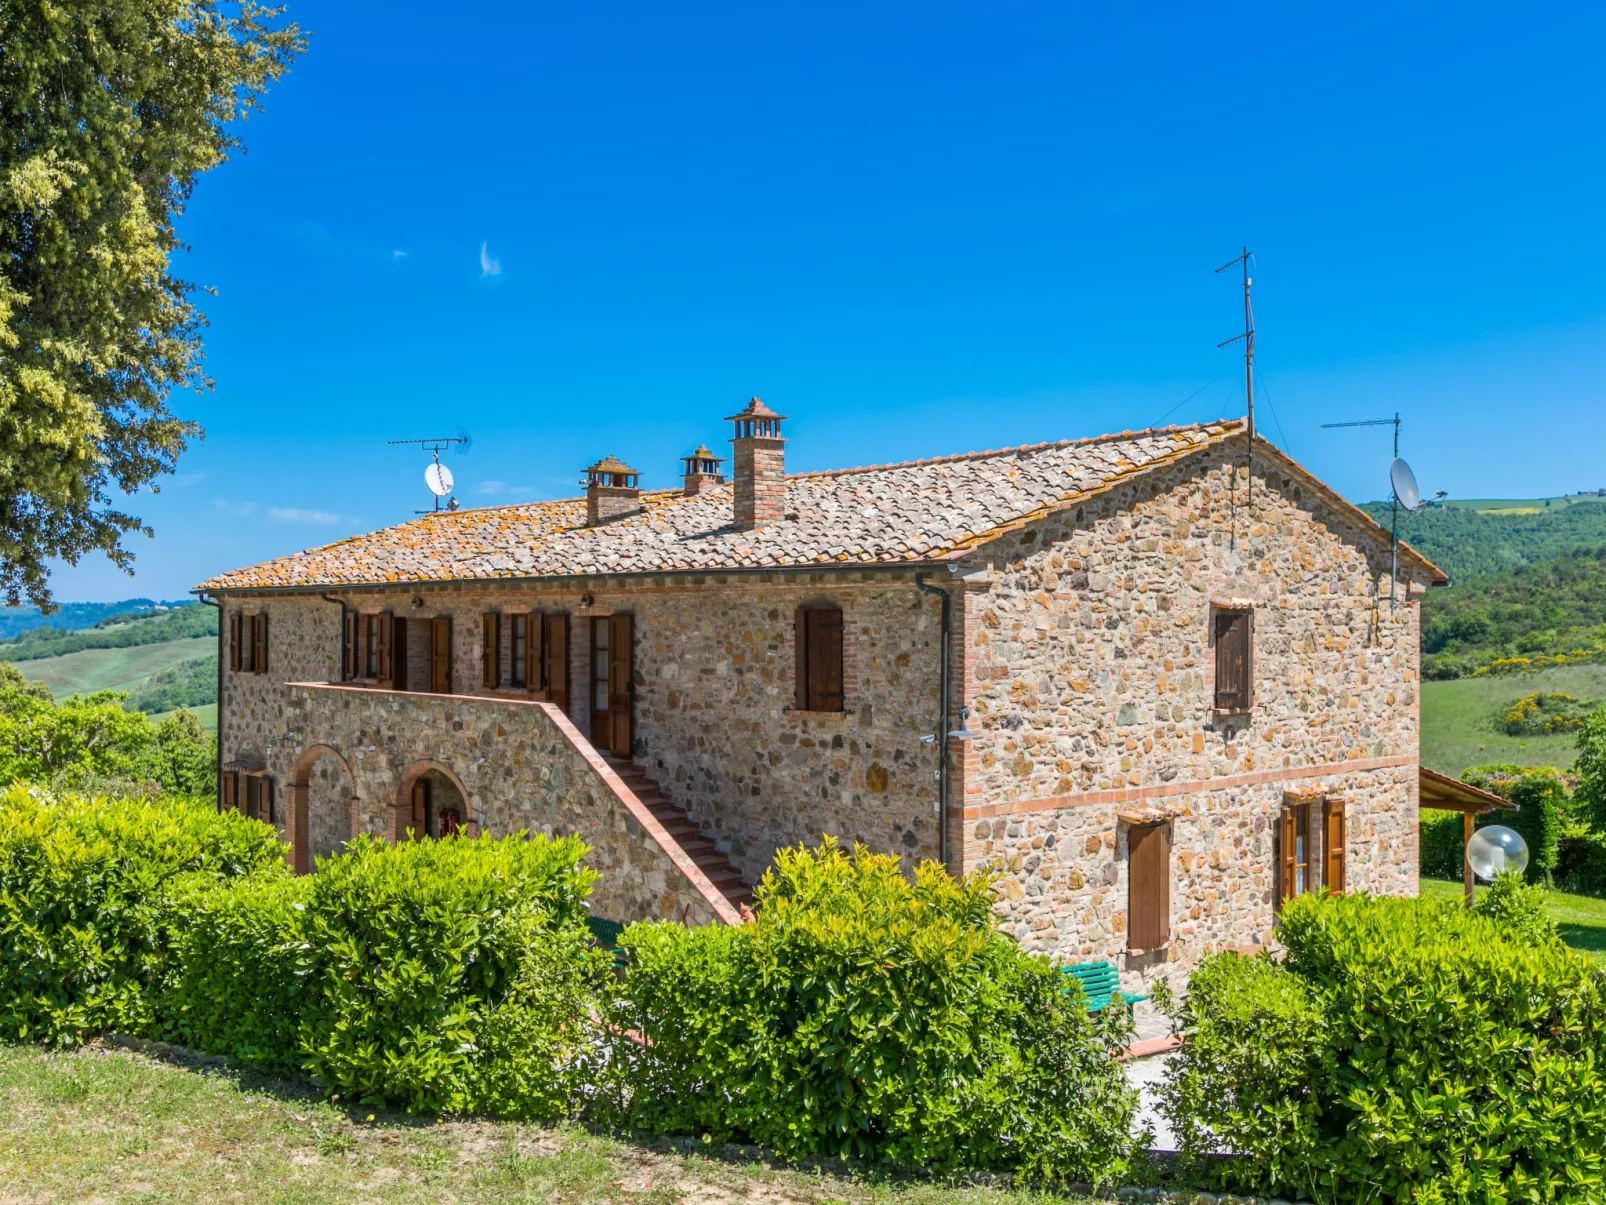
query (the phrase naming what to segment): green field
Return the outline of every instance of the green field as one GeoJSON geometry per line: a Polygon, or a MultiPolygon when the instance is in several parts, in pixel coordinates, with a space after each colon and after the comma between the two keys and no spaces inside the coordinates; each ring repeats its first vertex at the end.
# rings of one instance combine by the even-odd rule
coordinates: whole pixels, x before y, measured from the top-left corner
{"type": "MultiPolygon", "coordinates": [[[[199,720],[203,729],[208,732],[215,732],[217,725],[217,705],[213,703],[188,708],[199,720]]],[[[171,711],[153,714],[148,717],[154,722],[158,722],[175,713],[171,711]]]]}
{"type": "Polygon", "coordinates": [[[1450,509],[1471,510],[1486,514],[1539,514],[1548,509],[1552,510],[1581,503],[1601,501],[1600,495],[1580,494],[1536,499],[1446,499],[1442,505],[1450,509]]]}
{"type": "Polygon", "coordinates": [[[1564,692],[1585,700],[1606,700],[1606,665],[1579,665],[1506,676],[1423,682],[1422,689],[1421,759],[1430,769],[1456,776],[1469,766],[1501,762],[1523,765],[1551,765],[1564,769],[1574,760],[1576,739],[1573,734],[1512,737],[1496,729],[1494,719],[1512,702],[1532,692],[1564,692]]]}
{"type": "MultiPolygon", "coordinates": [[[[1549,913],[1558,926],[1562,940],[1594,961],[1606,966],[1606,900],[1560,892],[1550,892],[1549,913]]],[[[1462,899],[1464,888],[1461,882],[1423,877],[1420,881],[1420,893],[1426,897],[1462,899]]]]}
{"type": "Polygon", "coordinates": [[[204,636],[161,643],[122,648],[84,650],[57,657],[13,663],[27,678],[44,682],[58,699],[74,694],[106,690],[128,690],[153,674],[180,662],[200,657],[216,657],[217,638],[204,636]]]}

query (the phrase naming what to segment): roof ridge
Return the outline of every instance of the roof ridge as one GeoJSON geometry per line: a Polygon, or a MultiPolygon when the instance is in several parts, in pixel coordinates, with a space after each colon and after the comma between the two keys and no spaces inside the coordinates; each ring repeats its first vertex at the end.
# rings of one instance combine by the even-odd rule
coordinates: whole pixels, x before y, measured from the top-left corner
{"type": "Polygon", "coordinates": [[[976,460],[1055,448],[1095,445],[1101,443],[1213,428],[1242,428],[1247,421],[1241,419],[1220,419],[1193,424],[1165,426],[1103,434],[1095,436],[1036,443],[1003,448],[943,455],[904,461],[834,469],[816,470],[786,475],[788,480],[796,479],[839,476],[976,460]]]}

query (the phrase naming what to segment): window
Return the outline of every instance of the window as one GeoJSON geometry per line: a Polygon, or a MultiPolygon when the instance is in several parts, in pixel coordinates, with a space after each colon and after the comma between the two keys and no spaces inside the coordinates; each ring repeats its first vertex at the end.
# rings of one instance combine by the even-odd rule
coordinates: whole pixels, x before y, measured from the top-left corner
{"type": "Polygon", "coordinates": [[[267,777],[256,774],[247,774],[242,776],[243,784],[243,815],[270,824],[275,822],[273,803],[273,784],[267,777]]]}
{"type": "Polygon", "coordinates": [[[1215,710],[1242,713],[1250,710],[1253,700],[1252,646],[1253,626],[1253,611],[1218,611],[1215,616],[1215,710]]]}
{"type": "Polygon", "coordinates": [[[528,686],[528,644],[530,615],[516,614],[511,616],[510,651],[510,685],[521,688],[528,686]]]}
{"type": "Polygon", "coordinates": [[[844,708],[843,673],[843,618],[840,608],[820,607],[799,607],[795,616],[795,710],[815,712],[841,712],[844,708]]]}
{"type": "Polygon", "coordinates": [[[502,615],[497,612],[487,612],[482,617],[482,686],[489,689],[497,689],[502,685],[500,672],[501,664],[501,645],[502,615]]]}
{"type": "Polygon", "coordinates": [[[360,676],[369,679],[377,679],[379,675],[379,617],[376,613],[361,616],[362,638],[361,669],[360,676]]]}
{"type": "Polygon", "coordinates": [[[1279,849],[1280,863],[1279,901],[1285,901],[1308,893],[1314,886],[1311,879],[1309,858],[1311,806],[1308,802],[1290,804],[1284,807],[1280,819],[1279,849]]]}
{"type": "Polygon", "coordinates": [[[1163,947],[1170,939],[1170,889],[1171,833],[1169,823],[1152,825],[1134,825],[1129,828],[1129,866],[1128,946],[1133,950],[1148,951],[1163,947]]]}
{"type": "Polygon", "coordinates": [[[229,658],[231,671],[245,673],[266,673],[268,666],[268,617],[266,613],[251,615],[236,613],[229,616],[229,658]]]}

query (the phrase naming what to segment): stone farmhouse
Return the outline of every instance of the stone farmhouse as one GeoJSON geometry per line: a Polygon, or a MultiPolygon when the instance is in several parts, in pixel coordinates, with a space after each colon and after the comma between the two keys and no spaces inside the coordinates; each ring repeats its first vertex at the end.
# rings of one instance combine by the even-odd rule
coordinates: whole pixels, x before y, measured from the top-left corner
{"type": "Polygon", "coordinates": [[[1238,420],[787,476],[781,417],[755,399],[733,422],[731,469],[704,446],[685,458],[679,488],[642,491],[637,470],[609,457],[588,468],[583,498],[441,512],[209,580],[197,592],[221,610],[220,799],[281,828],[303,873],[361,832],[393,840],[528,830],[583,836],[601,873],[592,908],[602,918],[734,923],[776,848],[824,837],[995,874],[1000,923],[1026,946],[1071,961],[1111,959],[1131,983],[1186,970],[1204,952],[1268,942],[1280,900],[1319,887],[1414,895],[1418,860],[1418,600],[1444,574],[1404,544],[1392,574],[1389,534],[1238,420]]]}

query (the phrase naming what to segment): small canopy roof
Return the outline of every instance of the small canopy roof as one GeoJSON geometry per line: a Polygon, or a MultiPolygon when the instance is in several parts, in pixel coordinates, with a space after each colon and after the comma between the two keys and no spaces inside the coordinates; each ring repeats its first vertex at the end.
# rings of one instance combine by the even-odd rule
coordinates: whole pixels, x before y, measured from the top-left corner
{"type": "Polygon", "coordinates": [[[1420,807],[1456,811],[1465,813],[1482,814],[1498,810],[1505,811],[1516,811],[1518,806],[1492,793],[1421,766],[1419,770],[1419,795],[1420,807]]]}

